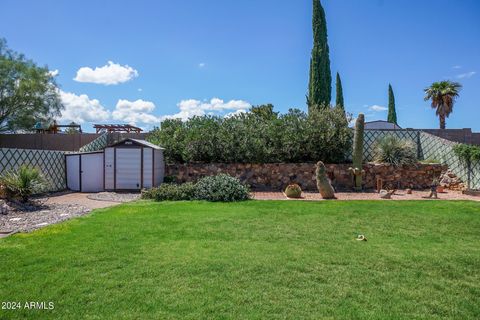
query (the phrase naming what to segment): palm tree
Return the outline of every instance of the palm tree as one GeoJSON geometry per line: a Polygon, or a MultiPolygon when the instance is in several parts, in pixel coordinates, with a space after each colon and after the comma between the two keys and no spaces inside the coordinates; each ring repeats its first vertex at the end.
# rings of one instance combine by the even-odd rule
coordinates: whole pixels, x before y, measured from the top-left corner
{"type": "Polygon", "coordinates": [[[431,100],[431,107],[436,110],[436,115],[438,115],[440,122],[440,129],[445,129],[445,120],[450,114],[453,110],[453,106],[456,98],[459,96],[459,92],[462,87],[460,83],[449,81],[441,81],[439,82],[435,82],[429,87],[424,90],[426,94],[424,100],[426,101],[431,100]]]}

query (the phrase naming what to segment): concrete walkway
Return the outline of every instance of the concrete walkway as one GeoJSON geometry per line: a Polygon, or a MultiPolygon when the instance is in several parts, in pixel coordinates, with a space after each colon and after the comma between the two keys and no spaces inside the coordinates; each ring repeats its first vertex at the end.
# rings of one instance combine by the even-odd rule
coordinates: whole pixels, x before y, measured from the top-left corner
{"type": "Polygon", "coordinates": [[[92,210],[99,208],[104,208],[109,207],[120,204],[119,202],[93,200],[88,198],[89,195],[94,195],[91,193],[66,193],[62,194],[55,194],[50,196],[46,202],[46,204],[75,204],[82,205],[92,210]]]}

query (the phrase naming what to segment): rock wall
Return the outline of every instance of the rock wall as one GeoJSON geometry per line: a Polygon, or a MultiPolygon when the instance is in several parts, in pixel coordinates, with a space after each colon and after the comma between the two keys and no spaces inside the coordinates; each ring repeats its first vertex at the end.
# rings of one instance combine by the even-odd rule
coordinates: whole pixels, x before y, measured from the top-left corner
{"type": "MultiPolygon", "coordinates": [[[[195,181],[203,177],[223,173],[236,177],[256,190],[283,190],[289,183],[297,183],[305,190],[316,190],[315,169],[315,163],[288,163],[254,164],[235,163],[231,164],[216,163],[206,164],[195,163],[191,164],[166,164],[166,176],[174,177],[176,182],[181,183],[195,181]]],[[[430,186],[434,177],[438,179],[447,168],[443,165],[437,164],[419,164],[411,166],[397,167],[392,165],[367,163],[363,168],[365,172],[363,180],[365,189],[376,189],[378,177],[383,180],[383,186],[389,188],[401,188],[424,189],[430,186]]],[[[337,190],[347,190],[353,187],[351,173],[347,170],[352,164],[326,164],[327,171],[332,183],[337,190]]]]}

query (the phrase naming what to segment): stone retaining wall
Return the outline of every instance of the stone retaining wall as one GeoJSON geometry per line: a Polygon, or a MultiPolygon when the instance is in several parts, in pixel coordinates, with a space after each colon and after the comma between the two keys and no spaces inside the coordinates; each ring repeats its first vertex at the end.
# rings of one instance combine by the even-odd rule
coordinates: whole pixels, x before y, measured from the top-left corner
{"type": "MultiPolygon", "coordinates": [[[[225,173],[236,177],[256,190],[282,190],[290,183],[297,183],[305,190],[316,190],[315,169],[315,163],[284,163],[262,164],[249,164],[235,163],[233,164],[172,164],[166,165],[166,176],[172,176],[180,183],[195,181],[205,176],[215,175],[221,173],[225,173]]],[[[363,180],[365,189],[376,189],[377,178],[383,178],[385,187],[396,188],[403,188],[424,189],[429,187],[434,177],[439,178],[442,172],[446,170],[446,166],[438,164],[418,164],[413,166],[397,167],[390,165],[381,165],[368,163],[364,165],[365,174],[363,180]]],[[[326,164],[327,170],[333,185],[339,190],[352,188],[352,177],[348,169],[352,164],[326,164]]]]}

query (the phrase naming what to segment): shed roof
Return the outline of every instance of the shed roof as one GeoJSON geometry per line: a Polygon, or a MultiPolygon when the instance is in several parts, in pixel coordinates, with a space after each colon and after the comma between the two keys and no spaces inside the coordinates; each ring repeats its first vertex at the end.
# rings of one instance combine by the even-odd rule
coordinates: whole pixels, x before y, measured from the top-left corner
{"type": "Polygon", "coordinates": [[[161,147],[145,140],[136,139],[130,138],[126,138],[110,146],[110,147],[118,145],[123,143],[126,141],[130,141],[138,145],[142,146],[147,147],[158,150],[163,150],[165,149],[161,147]]]}

